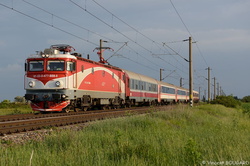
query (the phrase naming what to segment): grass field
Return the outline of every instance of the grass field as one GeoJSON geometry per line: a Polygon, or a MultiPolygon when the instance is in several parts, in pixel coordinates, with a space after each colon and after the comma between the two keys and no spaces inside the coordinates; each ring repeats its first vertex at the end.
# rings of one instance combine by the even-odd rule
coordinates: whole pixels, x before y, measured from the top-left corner
{"type": "Polygon", "coordinates": [[[28,104],[16,103],[0,103],[0,115],[7,115],[20,114],[31,113],[33,112],[31,108],[28,104]]]}
{"type": "Polygon", "coordinates": [[[3,108],[1,109],[0,107],[0,115],[9,115],[20,114],[33,113],[35,112],[30,109],[32,108],[3,108]]]}
{"type": "Polygon", "coordinates": [[[81,131],[73,131],[67,130],[63,131],[57,130],[53,131],[43,142],[30,141],[23,145],[19,145],[8,147],[4,147],[0,145],[0,166],[22,165],[26,166],[31,165],[42,166],[46,165],[55,166],[59,165],[62,166],[96,165],[100,166],[121,165],[133,166],[156,165],[164,166],[181,165],[224,165],[228,164],[245,165],[250,165],[250,119],[248,114],[242,113],[243,111],[239,109],[233,109],[218,105],[202,105],[192,108],[184,107],[180,106],[173,110],[161,112],[155,112],[150,107],[151,113],[144,115],[126,117],[94,122],[89,125],[81,131]]]}

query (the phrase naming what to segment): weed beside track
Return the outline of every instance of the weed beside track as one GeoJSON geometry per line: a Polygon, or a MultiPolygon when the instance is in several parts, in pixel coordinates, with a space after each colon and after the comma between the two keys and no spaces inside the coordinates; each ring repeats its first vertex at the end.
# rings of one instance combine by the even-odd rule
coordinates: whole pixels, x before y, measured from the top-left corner
{"type": "Polygon", "coordinates": [[[184,107],[180,106],[172,110],[157,112],[152,111],[145,115],[124,117],[95,122],[79,131],[65,130],[54,130],[41,141],[31,140],[23,145],[19,145],[0,148],[0,154],[1,158],[0,165],[92,165],[189,165],[209,165],[209,163],[244,162],[250,166],[250,133],[250,124],[249,117],[240,110],[228,108],[218,105],[203,105],[193,108],[184,107]]]}

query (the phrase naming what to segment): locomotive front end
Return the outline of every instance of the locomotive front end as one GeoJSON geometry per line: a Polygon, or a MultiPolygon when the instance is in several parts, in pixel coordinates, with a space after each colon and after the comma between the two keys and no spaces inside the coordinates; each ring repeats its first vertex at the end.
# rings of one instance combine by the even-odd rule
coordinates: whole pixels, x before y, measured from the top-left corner
{"type": "Polygon", "coordinates": [[[71,46],[65,45],[55,45],[50,48],[43,51],[45,52],[40,52],[35,55],[31,55],[26,61],[25,66],[26,73],[25,74],[25,82],[24,82],[26,93],[25,98],[31,102],[31,106],[34,111],[40,111],[44,112],[51,111],[63,111],[70,103],[70,98],[72,98],[74,86],[74,75],[76,74],[75,69],[76,57],[70,54],[71,46]]]}

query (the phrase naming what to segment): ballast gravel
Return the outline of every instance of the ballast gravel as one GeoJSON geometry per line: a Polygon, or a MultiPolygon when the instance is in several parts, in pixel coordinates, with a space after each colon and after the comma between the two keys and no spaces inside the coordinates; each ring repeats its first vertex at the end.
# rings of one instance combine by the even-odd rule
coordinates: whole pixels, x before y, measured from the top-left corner
{"type": "Polygon", "coordinates": [[[76,124],[78,125],[73,125],[60,127],[47,129],[32,131],[17,133],[15,133],[7,135],[0,136],[0,147],[7,147],[17,145],[21,145],[26,143],[30,141],[43,141],[46,136],[53,134],[53,132],[61,130],[72,130],[76,131],[80,130],[85,127],[86,127],[87,124],[76,124]]]}

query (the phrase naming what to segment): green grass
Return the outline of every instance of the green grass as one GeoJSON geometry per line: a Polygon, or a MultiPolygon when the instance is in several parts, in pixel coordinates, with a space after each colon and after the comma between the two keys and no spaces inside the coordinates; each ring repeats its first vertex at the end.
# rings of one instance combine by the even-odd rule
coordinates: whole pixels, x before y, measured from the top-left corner
{"type": "Polygon", "coordinates": [[[58,165],[62,166],[67,165],[71,166],[86,165],[98,165],[102,166],[123,165],[133,166],[156,165],[202,165],[202,161],[209,165],[208,162],[247,161],[250,163],[250,118],[240,110],[225,107],[218,105],[202,105],[194,108],[185,108],[181,106],[174,110],[159,112],[152,112],[146,115],[132,116],[95,122],[85,128],[81,131],[54,131],[42,142],[31,141],[23,145],[9,146],[0,148],[0,165],[30,165],[30,164],[39,166],[46,165],[58,165]]]}
{"type": "Polygon", "coordinates": [[[243,113],[248,114],[250,118],[250,103],[243,103],[242,102],[241,107],[243,111],[243,113]]]}
{"type": "Polygon", "coordinates": [[[21,114],[34,113],[31,108],[6,108],[4,109],[0,109],[0,115],[8,115],[21,114]]]}
{"type": "Polygon", "coordinates": [[[31,113],[34,112],[28,104],[16,103],[0,103],[0,115],[6,115],[21,114],[31,113]]]}

